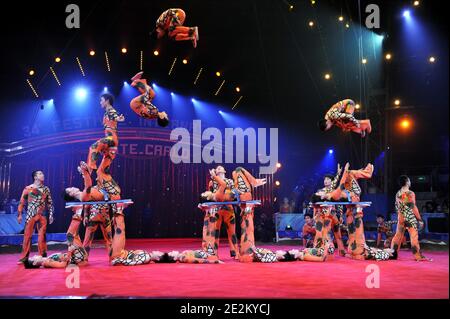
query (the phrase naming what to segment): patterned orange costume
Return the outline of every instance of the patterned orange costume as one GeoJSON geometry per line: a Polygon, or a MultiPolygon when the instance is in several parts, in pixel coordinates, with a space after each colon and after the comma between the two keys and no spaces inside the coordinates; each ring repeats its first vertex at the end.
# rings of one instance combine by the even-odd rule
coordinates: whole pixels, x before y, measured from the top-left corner
{"type": "Polygon", "coordinates": [[[395,250],[398,254],[404,235],[405,229],[407,230],[410,236],[412,252],[417,261],[428,260],[427,258],[422,255],[420,248],[418,234],[419,224],[423,223],[419,212],[416,205],[415,196],[414,192],[407,190],[399,190],[396,195],[396,202],[395,204],[398,215],[398,221],[397,230],[391,244],[391,248],[395,250]]]}
{"type": "Polygon", "coordinates": [[[371,132],[371,127],[370,120],[358,120],[354,117],[355,103],[352,99],[346,99],[335,104],[328,110],[325,116],[325,121],[331,122],[331,125],[334,125],[340,128],[344,131],[347,132],[351,131],[360,134],[364,136],[366,132],[370,134],[371,132]]]}
{"type": "MultiPolygon", "coordinates": [[[[340,255],[345,257],[345,248],[342,239],[340,228],[341,223],[340,219],[337,215],[341,216],[343,212],[343,207],[340,205],[332,208],[328,207],[324,208],[314,206],[313,208],[316,227],[316,232],[314,240],[314,248],[319,248],[329,242],[330,252],[331,256],[334,252],[334,246],[329,236],[329,235],[332,230],[336,241],[340,255]]],[[[329,186],[318,191],[327,194],[332,193],[336,188],[338,184],[340,175],[340,170],[336,175],[329,186]]]]}
{"type": "Polygon", "coordinates": [[[25,205],[27,206],[27,210],[26,217],[22,250],[21,256],[19,261],[22,262],[28,258],[31,248],[31,239],[34,229],[35,224],[38,222],[40,225],[38,233],[38,247],[39,255],[45,257],[47,253],[46,237],[47,219],[42,214],[46,208],[48,208],[50,221],[53,221],[53,209],[54,211],[50,190],[47,186],[31,184],[23,190],[18,208],[18,216],[21,220],[22,213],[25,205]]]}
{"type": "Polygon", "coordinates": [[[130,105],[131,109],[138,115],[146,119],[156,119],[158,116],[158,110],[156,106],[152,104],[152,101],[156,95],[153,89],[147,83],[147,79],[141,79],[143,72],[140,72],[132,78],[132,82],[131,86],[137,88],[141,95],[136,97],[131,100],[130,105]]]}
{"type": "Polygon", "coordinates": [[[170,38],[177,41],[191,40],[195,48],[199,39],[197,27],[187,27],[183,26],[186,16],[185,12],[181,9],[177,8],[173,8],[167,10],[162,13],[156,22],[156,30],[159,38],[161,38],[166,32],[170,38]]]}
{"type": "MultiPolygon", "coordinates": [[[[226,227],[229,245],[230,247],[230,256],[237,259],[239,257],[238,250],[238,246],[236,232],[236,224],[235,213],[232,205],[223,205],[215,209],[217,212],[214,217],[209,217],[209,224],[206,215],[205,217],[203,234],[206,235],[204,244],[202,244],[202,247],[205,251],[205,246],[210,243],[211,239],[208,239],[208,235],[210,236],[214,233],[214,251],[217,256],[217,250],[219,246],[221,225],[224,223],[226,227]],[[213,232],[211,227],[216,227],[213,232]],[[215,220],[215,226],[212,225],[215,220]],[[209,230],[204,228],[209,228],[209,230]]],[[[226,201],[235,201],[235,195],[232,190],[233,186],[233,181],[229,179],[224,179],[216,175],[210,183],[209,186],[214,195],[215,200],[219,202],[226,201]]]]}
{"type": "MultiPolygon", "coordinates": [[[[240,251],[239,262],[276,262],[276,255],[269,250],[262,248],[257,248],[255,245],[254,230],[254,206],[244,204],[240,205],[241,213],[241,228],[240,251]]],[[[234,170],[232,174],[235,188],[239,194],[240,201],[248,201],[253,199],[253,193],[252,195],[253,188],[265,184],[261,180],[255,179],[248,171],[241,167],[239,167],[234,170]]]]}
{"type": "Polygon", "coordinates": [[[96,230],[100,226],[105,242],[107,253],[109,253],[111,249],[112,245],[112,229],[111,220],[109,214],[109,206],[106,204],[97,204],[91,206],[87,209],[84,221],[86,228],[83,245],[87,253],[89,254],[96,230]]]}
{"type": "MultiPolygon", "coordinates": [[[[361,189],[357,181],[359,179],[370,179],[374,171],[374,167],[372,164],[368,164],[364,169],[356,170],[348,170],[348,164],[347,164],[339,185],[333,192],[325,194],[324,198],[328,200],[341,201],[358,202],[360,201],[361,189]]],[[[353,259],[365,259],[364,255],[367,249],[366,250],[363,222],[362,220],[363,214],[362,208],[356,208],[349,204],[346,211],[346,222],[348,229],[348,234],[349,238],[348,243],[348,250],[353,259]]]]}
{"type": "Polygon", "coordinates": [[[111,106],[106,106],[103,121],[105,137],[97,141],[90,146],[87,162],[90,172],[97,169],[96,161],[98,160],[100,154],[103,154],[103,158],[101,163],[97,172],[97,176],[100,181],[107,172],[106,171],[110,166],[116,155],[119,141],[117,131],[118,121],[123,121],[123,116],[119,116],[118,112],[111,106]]]}

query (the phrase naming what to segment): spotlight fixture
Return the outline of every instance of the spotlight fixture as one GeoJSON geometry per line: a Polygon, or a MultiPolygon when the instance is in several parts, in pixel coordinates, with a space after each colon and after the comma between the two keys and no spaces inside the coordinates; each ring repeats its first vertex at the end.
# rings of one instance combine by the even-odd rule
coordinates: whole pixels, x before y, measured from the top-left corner
{"type": "Polygon", "coordinates": [[[365,58],[362,59],[362,64],[367,64],[367,59],[365,58]]]}
{"type": "Polygon", "coordinates": [[[388,53],[385,55],[385,59],[387,60],[391,60],[392,58],[392,54],[388,53]]]}
{"type": "Polygon", "coordinates": [[[361,108],[360,104],[356,104],[355,107],[355,109],[359,110],[361,108]]]}
{"type": "Polygon", "coordinates": [[[236,92],[240,92],[240,87],[236,87],[235,90],[236,92]]]}
{"type": "Polygon", "coordinates": [[[216,74],[217,77],[220,77],[221,76],[221,72],[217,71],[216,74]]]}
{"type": "Polygon", "coordinates": [[[310,26],[308,27],[313,27],[314,26],[314,22],[313,21],[309,21],[308,25],[310,26]]]}
{"type": "Polygon", "coordinates": [[[430,64],[431,63],[435,63],[436,62],[436,58],[433,56],[432,55],[429,59],[430,64]]]}
{"type": "Polygon", "coordinates": [[[341,22],[344,21],[344,17],[343,16],[339,16],[338,20],[341,22]]]}
{"type": "Polygon", "coordinates": [[[94,56],[96,52],[94,50],[90,50],[89,53],[90,56],[94,56]]]}
{"type": "Polygon", "coordinates": [[[156,56],[160,55],[159,54],[159,51],[157,50],[156,50],[152,53],[156,56]]]}
{"type": "Polygon", "coordinates": [[[127,53],[127,49],[125,47],[121,49],[121,51],[123,54],[127,53]]]}
{"type": "Polygon", "coordinates": [[[183,64],[187,64],[188,62],[188,60],[187,59],[183,59],[182,62],[183,64]]]}
{"type": "Polygon", "coordinates": [[[417,7],[418,6],[420,5],[420,1],[417,0],[413,2],[413,5],[417,7]]]}
{"type": "Polygon", "coordinates": [[[399,99],[397,99],[394,101],[394,105],[399,106],[400,106],[401,102],[399,99]]]}
{"type": "Polygon", "coordinates": [[[29,73],[30,76],[32,76],[36,73],[35,72],[34,70],[30,70],[29,73]]]}
{"type": "Polygon", "coordinates": [[[328,73],[327,72],[324,76],[325,80],[327,80],[331,79],[331,75],[328,73]]]}
{"type": "Polygon", "coordinates": [[[281,184],[280,181],[276,180],[278,181],[275,181],[275,184],[278,188],[281,184]]]}
{"type": "Polygon", "coordinates": [[[282,166],[282,165],[279,161],[276,165],[277,168],[281,168],[282,166]]]}
{"type": "Polygon", "coordinates": [[[61,58],[60,57],[56,57],[55,60],[56,64],[57,63],[61,62],[61,58]]]}
{"type": "Polygon", "coordinates": [[[346,28],[350,28],[350,24],[348,23],[346,23],[345,26],[346,28]]]}

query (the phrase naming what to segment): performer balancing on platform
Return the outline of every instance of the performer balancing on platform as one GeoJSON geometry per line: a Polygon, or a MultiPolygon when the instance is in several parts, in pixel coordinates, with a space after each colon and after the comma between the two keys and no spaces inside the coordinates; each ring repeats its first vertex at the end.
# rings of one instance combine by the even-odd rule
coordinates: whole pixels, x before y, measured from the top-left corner
{"type": "Polygon", "coordinates": [[[168,115],[164,112],[160,112],[157,107],[153,105],[152,101],[156,95],[153,89],[147,84],[147,80],[141,78],[144,72],[139,72],[131,79],[132,81],[131,86],[136,88],[141,94],[131,100],[130,105],[131,109],[138,115],[143,118],[148,119],[156,119],[159,126],[165,127],[169,124],[169,120],[168,115]]]}
{"type": "Polygon", "coordinates": [[[417,261],[428,261],[431,260],[422,255],[420,248],[418,234],[419,229],[423,227],[423,222],[417,207],[414,192],[410,190],[411,182],[408,176],[404,175],[399,177],[399,182],[401,189],[397,192],[395,205],[398,215],[398,221],[397,230],[391,244],[391,248],[395,250],[395,256],[396,258],[403,238],[405,230],[407,230],[410,236],[411,246],[414,257],[417,261]]]}
{"type": "MultiPolygon", "coordinates": [[[[220,234],[222,223],[225,223],[230,249],[230,256],[236,259],[239,258],[238,240],[236,234],[236,224],[235,213],[232,205],[222,205],[218,207],[209,207],[206,211],[204,219],[203,233],[202,250],[212,253],[218,256],[218,250],[220,238],[220,234]],[[213,250],[211,246],[213,242],[213,250]]],[[[226,174],[224,167],[219,165],[214,169],[210,170],[211,179],[208,185],[209,190],[201,194],[202,199],[218,201],[231,201],[235,200],[235,193],[233,193],[234,184],[233,180],[226,178],[225,174],[226,174]]]]}
{"type": "MultiPolygon", "coordinates": [[[[115,230],[109,255],[110,259],[112,265],[136,265],[145,264],[151,262],[151,255],[147,252],[140,250],[125,250],[125,226],[123,210],[128,204],[116,204],[114,203],[110,205],[113,216],[114,226],[115,230]]],[[[121,190],[119,186],[109,173],[109,166],[105,170],[105,175],[101,182],[92,187],[92,181],[89,172],[87,164],[80,161],[80,170],[84,180],[84,187],[83,191],[74,187],[66,188],[66,194],[72,198],[66,198],[69,200],[74,199],[85,202],[88,201],[100,201],[119,200],[121,197],[121,190]]]]}
{"type": "MultiPolygon", "coordinates": [[[[329,236],[330,231],[333,231],[334,238],[338,247],[339,253],[341,256],[345,256],[345,248],[342,241],[342,237],[340,229],[341,221],[341,217],[343,213],[343,205],[336,205],[330,209],[329,207],[325,208],[321,208],[316,206],[313,207],[315,223],[316,223],[316,232],[314,240],[314,247],[317,248],[322,246],[326,242],[330,242],[330,254],[334,254],[334,245],[329,236]]],[[[324,180],[324,188],[323,188],[317,192],[320,193],[328,194],[335,190],[339,182],[342,170],[339,164],[338,165],[336,175],[325,175],[324,180]]]]}
{"type": "Polygon", "coordinates": [[[198,27],[187,27],[183,26],[186,16],[185,12],[179,8],[172,8],[163,12],[160,16],[156,22],[156,30],[158,39],[162,38],[166,33],[170,39],[178,41],[191,40],[195,49],[197,42],[199,39],[198,27]]]}
{"type": "Polygon", "coordinates": [[[35,224],[39,223],[40,225],[38,233],[38,249],[39,255],[46,257],[47,253],[46,236],[47,220],[43,213],[48,208],[48,213],[49,224],[53,223],[54,218],[53,213],[54,211],[50,188],[44,185],[45,176],[41,170],[32,171],[33,184],[25,187],[22,193],[18,209],[18,215],[17,220],[19,224],[22,223],[22,215],[25,204],[27,206],[22,251],[21,256],[18,262],[19,264],[27,260],[31,249],[31,240],[35,224]]]}
{"type": "Polygon", "coordinates": [[[109,168],[117,153],[118,143],[118,137],[117,130],[118,122],[123,122],[125,119],[123,115],[119,115],[113,106],[114,102],[114,96],[108,93],[106,93],[101,95],[100,100],[100,105],[105,111],[103,118],[105,137],[100,139],[90,146],[87,162],[90,174],[95,170],[97,170],[97,161],[101,153],[104,156],[97,172],[97,180],[101,181],[105,174],[106,169],[109,168]]]}
{"type": "MultiPolygon", "coordinates": [[[[374,169],[373,164],[368,164],[365,169],[355,170],[349,170],[349,163],[347,163],[344,168],[344,172],[339,184],[336,189],[328,193],[322,190],[316,193],[313,197],[313,202],[327,200],[325,201],[360,202],[361,189],[357,181],[357,180],[362,178],[367,179],[371,177],[374,169]]],[[[365,241],[363,225],[362,221],[363,213],[361,208],[356,209],[356,214],[354,206],[347,206],[346,217],[346,221],[349,231],[348,249],[351,254],[352,258],[359,259],[363,259],[365,241]]]]}
{"type": "MultiPolygon", "coordinates": [[[[254,205],[240,204],[241,214],[241,228],[240,251],[239,262],[276,262],[276,255],[271,250],[255,247],[254,228],[254,205]]],[[[234,170],[232,174],[235,188],[238,192],[240,201],[248,201],[253,200],[253,189],[266,184],[266,179],[257,179],[250,174],[247,170],[241,167],[239,167],[234,170]]]]}
{"type": "Polygon", "coordinates": [[[329,109],[325,115],[324,119],[320,120],[318,123],[319,128],[323,131],[327,131],[334,125],[340,128],[345,132],[351,131],[359,134],[363,137],[365,136],[366,132],[370,134],[371,132],[371,125],[370,120],[357,120],[354,116],[355,104],[354,100],[346,99],[335,104],[329,109]]]}

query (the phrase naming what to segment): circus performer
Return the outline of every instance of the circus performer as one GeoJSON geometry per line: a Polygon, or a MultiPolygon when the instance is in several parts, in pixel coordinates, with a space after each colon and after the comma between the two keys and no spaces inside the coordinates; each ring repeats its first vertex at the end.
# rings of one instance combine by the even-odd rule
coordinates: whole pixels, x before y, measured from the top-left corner
{"type": "Polygon", "coordinates": [[[86,229],[84,238],[83,245],[87,253],[89,254],[91,248],[95,233],[98,227],[100,227],[105,243],[107,254],[111,250],[112,242],[112,226],[111,219],[109,213],[109,204],[95,204],[85,208],[85,215],[83,221],[83,223],[86,229]]]}
{"type": "Polygon", "coordinates": [[[327,112],[324,118],[318,122],[318,126],[322,131],[326,131],[330,129],[333,125],[339,127],[345,132],[351,131],[359,134],[363,137],[365,136],[366,132],[370,134],[371,132],[371,125],[370,120],[357,120],[354,116],[355,105],[356,105],[354,101],[350,99],[345,99],[334,104],[327,112]]]}
{"type": "Polygon", "coordinates": [[[363,222],[363,210],[361,205],[353,205],[353,203],[357,203],[360,201],[361,189],[358,183],[358,179],[367,179],[371,178],[374,168],[372,164],[368,164],[364,169],[354,170],[349,170],[349,162],[345,166],[343,174],[339,184],[336,189],[329,193],[322,191],[317,192],[313,197],[315,201],[320,202],[321,200],[332,201],[348,202],[346,213],[346,222],[348,229],[348,248],[351,258],[356,259],[365,259],[364,255],[365,249],[365,242],[363,222]]]}
{"type": "MultiPolygon", "coordinates": [[[[223,205],[207,208],[208,212],[205,214],[203,232],[203,236],[202,249],[211,253],[211,248],[212,236],[214,239],[213,254],[218,255],[218,250],[222,223],[224,223],[227,231],[227,235],[230,248],[230,256],[236,259],[239,258],[238,246],[236,232],[236,224],[235,213],[232,205],[223,205]]],[[[233,191],[233,181],[225,176],[226,172],[223,166],[217,166],[216,168],[210,170],[211,180],[208,185],[209,190],[201,194],[203,199],[221,202],[226,201],[232,201],[236,199],[236,195],[233,191]]]]}
{"type": "MultiPolygon", "coordinates": [[[[339,253],[341,256],[345,256],[345,248],[342,241],[342,236],[340,230],[341,221],[340,217],[343,213],[343,205],[334,205],[336,206],[322,208],[318,207],[313,207],[315,223],[316,223],[316,232],[314,240],[314,247],[317,248],[324,244],[325,240],[330,243],[330,252],[331,256],[334,252],[334,246],[329,236],[330,232],[333,231],[334,238],[338,247],[339,253]]],[[[338,163],[336,176],[330,175],[325,175],[324,180],[324,188],[318,191],[318,193],[329,194],[335,190],[339,182],[342,170],[338,163]]]]}
{"type": "Polygon", "coordinates": [[[137,89],[141,95],[136,97],[131,100],[130,105],[131,108],[136,114],[145,119],[156,119],[158,126],[165,127],[169,124],[169,120],[168,116],[166,112],[160,112],[156,106],[152,102],[152,101],[156,95],[154,91],[151,86],[147,84],[147,80],[141,78],[144,72],[138,72],[135,76],[131,78],[131,86],[137,89]]]}
{"type": "Polygon", "coordinates": [[[186,18],[186,14],[182,9],[178,8],[172,8],[163,12],[160,16],[156,22],[156,30],[158,39],[162,38],[166,33],[169,38],[176,41],[180,41],[191,40],[195,49],[197,42],[199,39],[198,27],[187,27],[183,26],[186,18]]]}
{"type": "Polygon", "coordinates": [[[391,247],[395,252],[395,257],[397,257],[400,246],[403,239],[405,230],[407,230],[410,236],[412,252],[416,261],[430,261],[431,259],[427,258],[421,253],[419,241],[419,236],[418,232],[420,228],[423,228],[423,221],[416,205],[415,194],[414,192],[410,190],[411,182],[408,176],[404,175],[399,177],[400,190],[397,192],[396,197],[395,205],[398,215],[398,223],[396,232],[392,240],[391,247]]]}
{"type": "MultiPolygon", "coordinates": [[[[242,204],[240,205],[241,213],[241,228],[240,251],[240,255],[239,260],[242,262],[252,262],[256,261],[263,262],[272,262],[277,259],[271,251],[261,248],[257,248],[255,244],[254,231],[254,205],[242,204]]],[[[250,174],[247,170],[241,167],[237,167],[233,172],[233,179],[235,188],[238,192],[241,201],[248,201],[253,200],[253,189],[266,184],[266,179],[257,179],[250,174]]]]}
{"type": "Polygon", "coordinates": [[[307,214],[304,217],[305,222],[302,229],[302,234],[303,246],[306,248],[310,248],[313,246],[314,238],[316,234],[316,230],[314,225],[314,221],[311,215],[307,214]]]}
{"type": "MultiPolygon", "coordinates": [[[[123,210],[130,204],[124,203],[117,204],[113,203],[109,204],[113,215],[114,234],[109,255],[110,261],[112,265],[123,265],[127,266],[144,264],[151,261],[146,257],[149,253],[138,250],[125,250],[125,223],[123,210]]],[[[100,201],[119,200],[121,197],[121,189],[109,173],[109,167],[107,167],[102,183],[92,186],[92,180],[89,173],[88,165],[84,162],[80,162],[79,170],[82,175],[84,182],[84,187],[83,191],[74,187],[66,188],[66,201],[70,201],[77,200],[85,202],[94,201],[100,201]]]]}
{"type": "Polygon", "coordinates": [[[392,226],[398,222],[394,220],[390,221],[385,221],[385,217],[382,215],[377,215],[377,238],[376,245],[379,249],[382,245],[385,248],[389,248],[391,247],[391,243],[394,236],[394,232],[392,230],[392,226]],[[385,238],[385,239],[383,243],[382,242],[382,238],[384,234],[385,238]]]}
{"type": "Polygon", "coordinates": [[[87,162],[90,174],[95,170],[97,170],[97,161],[101,153],[103,156],[101,163],[97,172],[97,179],[101,182],[107,172],[105,172],[110,166],[116,155],[119,141],[117,132],[118,122],[124,122],[125,120],[124,116],[119,114],[113,107],[114,101],[113,95],[106,93],[101,95],[100,100],[100,105],[105,111],[103,118],[103,123],[105,136],[94,143],[90,147],[87,162]]]}
{"type": "Polygon", "coordinates": [[[26,213],[24,233],[22,248],[22,252],[18,264],[22,263],[28,259],[31,249],[31,240],[35,224],[39,222],[38,239],[38,251],[40,256],[46,257],[47,253],[46,235],[47,221],[46,217],[43,214],[46,209],[48,210],[48,215],[49,223],[52,224],[54,219],[54,211],[50,188],[44,185],[45,176],[41,170],[32,171],[33,184],[26,186],[23,190],[18,208],[18,215],[17,220],[20,225],[22,222],[22,216],[24,207],[27,206],[26,213]]]}
{"type": "Polygon", "coordinates": [[[165,262],[172,263],[177,262],[181,263],[204,264],[217,264],[224,263],[215,255],[209,254],[203,250],[186,250],[181,252],[177,251],[172,251],[168,253],[165,257],[161,259],[161,262],[165,262]]]}

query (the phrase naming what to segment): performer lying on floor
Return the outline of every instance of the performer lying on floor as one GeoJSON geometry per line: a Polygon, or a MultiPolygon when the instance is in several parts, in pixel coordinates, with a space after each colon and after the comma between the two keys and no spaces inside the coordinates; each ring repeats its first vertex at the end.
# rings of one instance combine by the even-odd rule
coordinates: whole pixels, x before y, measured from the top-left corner
{"type": "Polygon", "coordinates": [[[346,99],[335,104],[328,110],[326,114],[324,119],[320,120],[318,123],[319,128],[323,131],[327,131],[334,125],[340,128],[344,131],[347,132],[351,131],[359,134],[363,137],[365,136],[366,132],[370,134],[371,132],[371,127],[370,120],[357,120],[354,116],[355,104],[354,100],[346,99]]]}
{"type": "Polygon", "coordinates": [[[182,263],[205,264],[218,264],[223,262],[219,260],[217,256],[209,254],[203,250],[186,250],[182,252],[177,251],[173,251],[169,252],[165,258],[160,262],[165,262],[172,263],[177,262],[182,263]]]}
{"type": "Polygon", "coordinates": [[[131,100],[130,105],[131,109],[138,115],[143,118],[148,119],[156,119],[159,126],[166,127],[169,123],[168,115],[164,112],[160,112],[156,106],[152,104],[152,101],[156,95],[153,89],[147,83],[146,79],[141,79],[143,72],[139,72],[132,78],[132,82],[131,86],[137,88],[141,95],[136,97],[131,100]]]}
{"type": "Polygon", "coordinates": [[[192,41],[194,48],[197,46],[197,41],[199,40],[198,27],[187,27],[183,26],[186,16],[185,12],[181,9],[177,8],[172,8],[163,12],[160,16],[156,22],[156,30],[158,39],[162,38],[166,33],[173,40],[179,41],[190,40],[192,41]]]}

